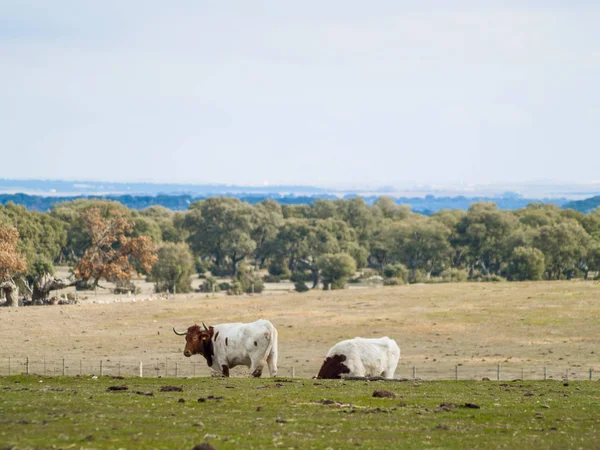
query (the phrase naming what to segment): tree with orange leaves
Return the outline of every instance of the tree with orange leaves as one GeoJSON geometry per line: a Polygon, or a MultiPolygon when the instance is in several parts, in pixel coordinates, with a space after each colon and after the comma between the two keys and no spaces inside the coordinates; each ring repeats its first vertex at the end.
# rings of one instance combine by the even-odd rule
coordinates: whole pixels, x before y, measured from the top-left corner
{"type": "Polygon", "coordinates": [[[81,213],[81,217],[85,225],[86,230],[91,238],[91,245],[85,252],[82,258],[75,268],[75,278],[91,283],[95,288],[101,279],[111,282],[119,280],[128,279],[137,272],[136,267],[147,273],[151,270],[152,266],[157,260],[157,248],[148,236],[130,237],[134,225],[118,212],[111,212],[103,215],[99,209],[93,208],[81,213]]]}
{"type": "Polygon", "coordinates": [[[27,265],[24,257],[17,252],[17,246],[19,239],[19,232],[14,228],[0,225],[0,290],[6,298],[8,306],[18,306],[18,287],[12,278],[26,271],[27,265]]]}

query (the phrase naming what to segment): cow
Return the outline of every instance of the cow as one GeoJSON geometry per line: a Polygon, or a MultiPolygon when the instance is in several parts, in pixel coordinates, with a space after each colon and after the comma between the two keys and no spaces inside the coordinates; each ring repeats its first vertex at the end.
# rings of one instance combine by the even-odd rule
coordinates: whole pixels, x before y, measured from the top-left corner
{"type": "Polygon", "coordinates": [[[278,332],[271,322],[267,320],[260,319],[252,323],[227,323],[207,327],[202,321],[203,329],[197,325],[190,326],[186,332],[179,332],[173,327],[174,334],[186,336],[186,344],[183,354],[187,357],[197,354],[203,355],[214,374],[229,377],[229,369],[239,365],[249,366],[253,377],[260,377],[265,364],[267,364],[271,376],[276,376],[277,372],[278,344],[278,332]]]}
{"type": "Polygon", "coordinates": [[[338,379],[344,376],[367,377],[376,377],[393,378],[400,356],[400,348],[394,340],[387,337],[375,338],[365,338],[357,337],[352,339],[342,341],[337,343],[329,350],[316,378],[323,379],[338,379]]]}

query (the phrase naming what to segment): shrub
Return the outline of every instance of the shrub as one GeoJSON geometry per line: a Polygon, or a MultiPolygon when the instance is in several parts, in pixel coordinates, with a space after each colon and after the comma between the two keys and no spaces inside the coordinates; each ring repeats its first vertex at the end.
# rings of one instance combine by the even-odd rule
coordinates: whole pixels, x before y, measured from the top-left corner
{"type": "Polygon", "coordinates": [[[356,271],[356,263],[353,257],[345,253],[339,253],[337,254],[327,254],[320,257],[317,261],[317,266],[321,272],[323,280],[324,289],[341,289],[345,288],[345,284],[349,277],[353,275],[356,271]]]}
{"type": "Polygon", "coordinates": [[[218,266],[213,264],[210,268],[211,275],[212,275],[216,277],[227,277],[232,275],[232,271],[231,267],[225,266],[218,266]]]}
{"type": "Polygon", "coordinates": [[[126,280],[117,280],[115,284],[115,288],[113,290],[113,294],[129,294],[127,293],[139,294],[142,289],[137,286],[130,280],[126,280]]]}
{"type": "Polygon", "coordinates": [[[289,278],[291,274],[289,269],[285,260],[275,260],[270,263],[268,269],[269,275],[277,276],[281,279],[285,279],[289,278]]]}
{"type": "Polygon", "coordinates": [[[408,278],[408,282],[412,284],[417,283],[425,283],[429,281],[427,275],[424,270],[420,269],[417,269],[413,271],[409,271],[408,278]]]}
{"type": "Polygon", "coordinates": [[[290,277],[290,281],[295,282],[301,281],[303,282],[312,281],[313,277],[311,272],[309,271],[295,271],[290,277]]]}
{"type": "Polygon", "coordinates": [[[281,280],[280,276],[268,274],[264,276],[263,277],[263,281],[267,283],[279,283],[281,280]]]}
{"type": "Polygon", "coordinates": [[[386,278],[382,281],[384,286],[388,286],[403,285],[407,283],[406,279],[396,277],[392,277],[390,278],[386,278]]]}
{"type": "Polygon", "coordinates": [[[241,283],[238,281],[234,281],[231,285],[229,289],[227,291],[227,295],[240,295],[244,293],[241,283]]]}
{"type": "Polygon", "coordinates": [[[215,292],[219,292],[221,289],[220,285],[217,283],[217,279],[216,278],[212,276],[208,276],[199,288],[200,292],[209,293],[215,292]]]}
{"type": "Polygon", "coordinates": [[[409,278],[409,272],[405,265],[400,263],[391,264],[386,266],[383,271],[385,278],[395,278],[403,280],[407,282],[409,278]]]}
{"type": "Polygon", "coordinates": [[[262,293],[264,289],[264,281],[258,276],[252,276],[243,280],[239,280],[242,284],[243,289],[244,287],[244,292],[249,293],[262,293]]]}
{"type": "Polygon", "coordinates": [[[464,269],[454,268],[450,268],[441,272],[440,276],[443,282],[466,282],[468,279],[468,274],[469,276],[468,270],[464,269]]]}
{"type": "Polygon", "coordinates": [[[261,293],[264,289],[264,281],[260,276],[256,275],[245,265],[240,265],[236,276],[227,292],[228,295],[239,295],[243,293],[261,293]]]}
{"type": "Polygon", "coordinates": [[[195,263],[195,269],[198,274],[202,275],[209,271],[210,267],[210,262],[201,260],[201,259],[196,258],[195,263]]]}
{"type": "Polygon", "coordinates": [[[294,286],[295,286],[295,290],[298,292],[305,292],[310,290],[309,288],[304,281],[297,281],[294,286]]]}
{"type": "Polygon", "coordinates": [[[222,291],[227,291],[231,288],[231,284],[227,282],[222,282],[218,284],[218,288],[222,291]]]}

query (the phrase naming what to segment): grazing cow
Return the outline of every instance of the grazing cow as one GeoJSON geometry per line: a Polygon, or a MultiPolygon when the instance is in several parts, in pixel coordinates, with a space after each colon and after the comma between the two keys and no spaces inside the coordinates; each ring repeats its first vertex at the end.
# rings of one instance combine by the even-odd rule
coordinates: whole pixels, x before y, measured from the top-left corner
{"type": "Polygon", "coordinates": [[[186,345],[183,353],[187,357],[197,354],[202,355],[215,374],[229,377],[229,369],[239,365],[249,366],[253,377],[260,377],[265,364],[268,364],[270,376],[276,376],[277,372],[278,344],[278,332],[271,322],[262,319],[251,323],[227,323],[208,327],[202,322],[204,329],[197,325],[190,326],[186,332],[179,332],[172,328],[176,335],[186,335],[186,345]]]}
{"type": "Polygon", "coordinates": [[[389,379],[393,378],[400,356],[400,349],[395,341],[387,337],[377,338],[363,338],[358,337],[342,341],[336,344],[329,350],[317,376],[320,379],[335,379],[340,378],[344,375],[348,376],[365,377],[371,376],[376,377],[381,376],[389,379]]]}

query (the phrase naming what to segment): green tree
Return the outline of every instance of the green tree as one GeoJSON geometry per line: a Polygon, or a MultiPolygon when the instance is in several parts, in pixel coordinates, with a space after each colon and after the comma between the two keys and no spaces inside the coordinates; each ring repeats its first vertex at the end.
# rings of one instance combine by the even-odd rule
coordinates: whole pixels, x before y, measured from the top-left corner
{"type": "Polygon", "coordinates": [[[392,259],[401,262],[406,265],[411,272],[411,276],[414,280],[417,270],[424,270],[428,279],[433,271],[442,271],[451,256],[451,249],[448,239],[451,232],[444,224],[435,219],[423,217],[395,223],[388,229],[392,259]]]}
{"type": "Polygon", "coordinates": [[[576,220],[565,220],[563,222],[540,227],[539,234],[534,240],[533,245],[543,252],[545,259],[546,275],[548,279],[572,278],[577,268],[578,263],[586,257],[587,248],[590,243],[590,237],[582,226],[576,220]]]}
{"type": "Polygon", "coordinates": [[[356,273],[356,263],[353,257],[345,253],[340,253],[336,254],[326,254],[319,257],[317,261],[317,266],[322,274],[324,289],[343,289],[347,280],[356,273]]]}
{"type": "Polygon", "coordinates": [[[512,281],[539,280],[543,278],[545,267],[544,255],[539,249],[531,247],[517,247],[513,249],[512,254],[509,260],[507,272],[507,278],[512,281]]]}
{"type": "Polygon", "coordinates": [[[235,276],[239,264],[254,252],[257,246],[256,241],[251,237],[255,227],[255,215],[252,207],[248,204],[234,198],[214,197],[190,205],[191,211],[186,215],[184,225],[189,233],[188,241],[195,256],[210,257],[217,268],[222,269],[229,265],[231,275],[235,276]]]}
{"type": "Polygon", "coordinates": [[[510,211],[500,211],[495,203],[480,202],[472,204],[466,214],[457,225],[457,245],[466,249],[466,260],[472,273],[475,268],[480,268],[484,274],[494,273],[499,274],[503,264],[513,249],[506,246],[506,238],[518,225],[518,220],[510,211]]]}
{"type": "Polygon", "coordinates": [[[340,249],[340,243],[337,238],[342,239],[347,235],[342,223],[333,224],[331,219],[323,220],[292,219],[286,221],[274,241],[272,250],[276,258],[288,258],[289,270],[293,272],[306,269],[311,271],[313,280],[313,288],[317,287],[320,279],[317,259],[322,255],[329,253],[338,253],[340,249]]]}
{"type": "Polygon", "coordinates": [[[283,223],[283,214],[280,205],[273,200],[268,199],[254,206],[254,226],[251,232],[251,236],[256,244],[254,252],[254,257],[257,264],[262,268],[269,255],[271,249],[271,245],[283,223]]]}
{"type": "Polygon", "coordinates": [[[192,291],[191,282],[191,276],[194,270],[194,259],[187,245],[183,243],[164,243],[158,250],[158,261],[152,266],[151,277],[155,284],[155,292],[184,293],[192,291]]]}

